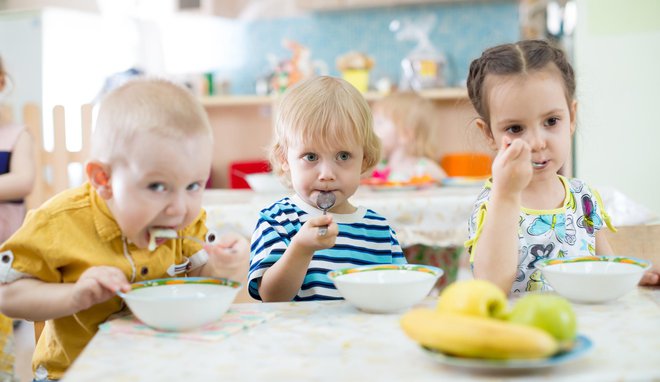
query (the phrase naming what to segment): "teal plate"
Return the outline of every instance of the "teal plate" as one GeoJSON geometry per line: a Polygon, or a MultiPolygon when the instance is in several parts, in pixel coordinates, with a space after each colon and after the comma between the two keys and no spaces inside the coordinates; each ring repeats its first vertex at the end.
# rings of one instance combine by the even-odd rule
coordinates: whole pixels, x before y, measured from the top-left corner
{"type": "Polygon", "coordinates": [[[439,363],[455,367],[475,369],[494,370],[492,369],[511,370],[519,370],[543,368],[551,367],[577,359],[585,355],[592,349],[593,345],[592,341],[587,337],[583,335],[578,335],[573,346],[570,350],[559,353],[551,357],[539,359],[520,359],[502,360],[480,359],[460,357],[448,355],[422,346],[423,351],[439,363]]]}

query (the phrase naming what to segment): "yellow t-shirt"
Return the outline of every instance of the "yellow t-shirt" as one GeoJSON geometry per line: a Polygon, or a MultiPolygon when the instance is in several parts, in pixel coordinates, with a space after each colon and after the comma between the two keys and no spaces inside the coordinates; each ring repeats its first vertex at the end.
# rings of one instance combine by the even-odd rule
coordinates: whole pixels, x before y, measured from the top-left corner
{"type": "MultiPolygon", "coordinates": [[[[23,277],[33,277],[48,283],[75,283],[84,271],[91,267],[103,265],[116,267],[123,271],[130,282],[176,276],[172,273],[173,265],[189,262],[188,271],[204,264],[208,256],[199,243],[181,239],[169,240],[152,252],[125,242],[119,227],[104,202],[88,184],[62,192],[36,210],[29,212],[23,225],[15,235],[0,247],[0,282],[7,283],[23,277]]],[[[59,379],[95,334],[99,325],[125,307],[120,297],[116,297],[70,316],[47,321],[44,329],[37,343],[32,362],[33,370],[39,369],[39,374],[47,372],[49,379],[59,379]]],[[[193,236],[204,240],[206,232],[205,211],[201,213],[189,227],[179,232],[179,236],[193,236]]]]}
{"type": "Polygon", "coordinates": [[[10,318],[0,314],[0,381],[10,381],[14,380],[14,364],[15,356],[14,352],[13,329],[13,320],[10,318]]]}

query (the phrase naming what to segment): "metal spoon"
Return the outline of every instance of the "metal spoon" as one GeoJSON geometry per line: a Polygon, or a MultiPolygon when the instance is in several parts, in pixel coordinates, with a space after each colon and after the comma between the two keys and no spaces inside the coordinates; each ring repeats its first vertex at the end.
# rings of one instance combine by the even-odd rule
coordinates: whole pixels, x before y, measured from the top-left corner
{"type": "MultiPolygon", "coordinates": [[[[326,211],[334,206],[336,198],[333,192],[327,191],[323,191],[318,194],[316,204],[319,209],[323,210],[323,215],[326,215],[326,211]]],[[[325,236],[327,233],[328,225],[319,227],[318,236],[325,236]]]]}

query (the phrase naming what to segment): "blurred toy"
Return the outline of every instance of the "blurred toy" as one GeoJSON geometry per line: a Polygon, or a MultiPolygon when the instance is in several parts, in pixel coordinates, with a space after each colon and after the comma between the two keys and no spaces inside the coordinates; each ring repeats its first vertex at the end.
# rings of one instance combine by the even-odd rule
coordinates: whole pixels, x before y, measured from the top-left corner
{"type": "Polygon", "coordinates": [[[337,67],[341,72],[343,79],[352,84],[355,88],[364,93],[368,90],[369,80],[369,72],[374,65],[374,60],[366,54],[360,52],[352,51],[338,57],[336,61],[337,67]]]}
{"type": "Polygon", "coordinates": [[[437,88],[445,86],[445,76],[446,59],[444,55],[436,49],[429,39],[429,35],[436,21],[435,16],[432,14],[414,21],[408,20],[393,20],[390,25],[390,30],[396,34],[396,38],[400,41],[407,40],[413,40],[417,41],[417,45],[401,62],[403,73],[399,89],[406,90],[412,89],[418,91],[431,88],[437,88]]]}
{"type": "Polygon", "coordinates": [[[293,40],[284,39],[281,44],[293,53],[290,59],[280,61],[274,65],[274,72],[271,81],[271,91],[280,93],[284,92],[287,88],[304,79],[310,78],[316,74],[325,75],[328,71],[327,66],[323,61],[317,60],[312,62],[310,50],[305,46],[293,40]]]}

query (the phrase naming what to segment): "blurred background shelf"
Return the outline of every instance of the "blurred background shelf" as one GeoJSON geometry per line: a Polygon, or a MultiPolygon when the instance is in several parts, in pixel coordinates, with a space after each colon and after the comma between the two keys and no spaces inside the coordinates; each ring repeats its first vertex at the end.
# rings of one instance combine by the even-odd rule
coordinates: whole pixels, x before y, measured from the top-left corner
{"type": "MultiPolygon", "coordinates": [[[[226,106],[257,106],[262,105],[267,106],[272,104],[278,97],[268,95],[264,96],[256,95],[218,95],[216,96],[208,96],[200,97],[201,102],[205,107],[226,106]]],[[[463,88],[439,88],[441,89],[426,90],[419,93],[424,97],[432,100],[443,101],[443,100],[454,101],[468,100],[467,89],[463,88]]],[[[367,101],[374,101],[382,98],[385,94],[373,91],[371,91],[363,94],[367,101]]]]}

